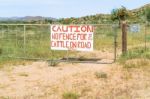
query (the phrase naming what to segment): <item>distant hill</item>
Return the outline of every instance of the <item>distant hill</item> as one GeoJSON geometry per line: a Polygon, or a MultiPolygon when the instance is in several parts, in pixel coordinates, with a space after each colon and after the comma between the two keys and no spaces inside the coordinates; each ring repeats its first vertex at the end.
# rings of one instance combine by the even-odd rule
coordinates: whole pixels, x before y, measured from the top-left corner
{"type": "Polygon", "coordinates": [[[78,18],[71,17],[73,18],[63,18],[58,20],[59,23],[68,24],[95,24],[106,23],[110,23],[111,22],[111,18],[110,14],[98,14],[94,15],[86,16],[78,18]]]}
{"type": "Polygon", "coordinates": [[[150,7],[150,4],[147,4],[143,6],[142,7],[131,10],[132,12],[137,13],[143,13],[143,12],[146,8],[150,7]]]}
{"type": "MultiPolygon", "coordinates": [[[[17,17],[0,17],[0,21],[3,22],[12,23],[16,22],[16,23],[18,22],[23,23],[21,22],[32,23],[54,23],[69,24],[103,24],[112,23],[111,16],[110,14],[95,14],[97,15],[82,16],[84,17],[76,18],[73,17],[69,18],[64,18],[58,19],[50,17],[34,16],[17,17]]],[[[143,22],[145,21],[145,17],[144,12],[147,7],[150,7],[150,4],[147,4],[143,6],[135,9],[129,10],[129,11],[135,15],[135,18],[129,21],[138,22],[143,22]]]]}
{"type": "MultiPolygon", "coordinates": [[[[78,24],[99,24],[112,23],[111,16],[110,14],[95,14],[97,15],[83,16],[85,17],[75,18],[69,18],[61,19],[58,21],[64,24],[69,24],[73,23],[78,24]]],[[[135,9],[129,10],[130,14],[131,12],[133,16],[134,15],[130,20],[129,18],[129,22],[145,22],[145,13],[144,13],[146,8],[150,7],[150,4],[147,4],[143,6],[135,9]]]]}
{"type": "Polygon", "coordinates": [[[135,14],[137,18],[138,22],[145,21],[146,16],[145,15],[145,10],[148,8],[150,8],[150,4],[147,4],[143,6],[142,7],[131,10],[131,12],[135,14]]]}
{"type": "Polygon", "coordinates": [[[8,22],[12,23],[20,21],[18,22],[25,22],[29,23],[36,22],[34,23],[41,21],[46,22],[44,21],[49,21],[47,22],[52,21],[56,21],[57,19],[50,17],[34,16],[27,16],[23,17],[0,17],[0,21],[3,22],[8,22]]]}
{"type": "Polygon", "coordinates": [[[36,16],[26,16],[19,19],[22,19],[20,20],[27,21],[35,21],[48,19],[51,20],[57,20],[55,18],[49,17],[36,16]]]}

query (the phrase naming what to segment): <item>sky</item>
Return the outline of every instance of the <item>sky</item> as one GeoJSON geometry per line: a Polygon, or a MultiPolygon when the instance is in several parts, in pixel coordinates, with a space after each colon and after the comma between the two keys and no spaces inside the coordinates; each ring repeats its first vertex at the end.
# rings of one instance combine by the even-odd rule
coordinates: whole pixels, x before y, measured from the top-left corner
{"type": "Polygon", "coordinates": [[[124,6],[128,9],[132,9],[140,7],[146,4],[150,3],[150,0],[0,0],[0,17],[12,17],[35,16],[40,16],[58,18],[62,18],[75,17],[79,17],[88,15],[92,15],[102,13],[106,13],[104,14],[110,13],[112,9],[122,7],[120,6],[124,6]]]}

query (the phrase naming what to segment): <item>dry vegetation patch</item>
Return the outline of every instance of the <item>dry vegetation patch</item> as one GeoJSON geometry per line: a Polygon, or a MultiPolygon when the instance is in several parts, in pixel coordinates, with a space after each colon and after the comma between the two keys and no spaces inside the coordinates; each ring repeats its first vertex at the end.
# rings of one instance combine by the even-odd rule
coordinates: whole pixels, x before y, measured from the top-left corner
{"type": "Polygon", "coordinates": [[[132,64],[136,65],[134,66],[141,64],[140,69],[139,66],[135,68],[125,68],[124,65],[116,64],[109,65],[105,64],[76,64],[62,63],[60,64],[56,67],[50,67],[48,63],[44,62],[35,62],[30,65],[20,66],[16,66],[9,71],[0,71],[0,82],[4,82],[0,84],[0,97],[4,98],[19,99],[27,98],[28,99],[84,99],[149,99],[150,97],[150,73],[149,60],[133,59],[134,60],[129,60],[125,62],[125,65],[132,64]]]}

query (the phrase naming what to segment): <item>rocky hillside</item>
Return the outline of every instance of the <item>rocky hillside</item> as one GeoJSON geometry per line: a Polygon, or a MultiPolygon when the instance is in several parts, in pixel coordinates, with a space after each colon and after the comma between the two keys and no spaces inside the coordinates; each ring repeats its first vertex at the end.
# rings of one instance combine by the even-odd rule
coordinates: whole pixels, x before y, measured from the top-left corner
{"type": "MultiPolygon", "coordinates": [[[[86,16],[79,18],[70,18],[60,19],[59,22],[65,24],[71,24],[69,23],[78,24],[99,24],[112,23],[111,19],[111,15],[109,14],[95,14],[97,15],[86,16]]],[[[143,6],[142,7],[131,10],[128,11],[132,14],[130,15],[134,15],[128,20],[131,22],[138,22],[142,23],[140,22],[145,22],[145,13],[144,13],[147,8],[150,7],[150,4],[147,4],[143,6]]]]}

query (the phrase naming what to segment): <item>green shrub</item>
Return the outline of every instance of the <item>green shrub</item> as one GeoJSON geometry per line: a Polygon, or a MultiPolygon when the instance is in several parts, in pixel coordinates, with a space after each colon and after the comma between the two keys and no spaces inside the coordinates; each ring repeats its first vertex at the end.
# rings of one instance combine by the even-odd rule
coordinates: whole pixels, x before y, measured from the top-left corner
{"type": "Polygon", "coordinates": [[[59,62],[52,60],[49,62],[49,65],[54,67],[58,65],[59,63],[59,62]]]}
{"type": "Polygon", "coordinates": [[[103,72],[95,72],[95,76],[98,78],[107,78],[107,74],[103,72]]]}
{"type": "Polygon", "coordinates": [[[125,54],[122,54],[119,59],[120,62],[125,62],[127,60],[132,59],[141,58],[150,59],[150,49],[145,50],[145,48],[136,48],[132,49],[128,50],[129,51],[125,54]]]}
{"type": "Polygon", "coordinates": [[[67,92],[63,94],[63,99],[78,99],[79,97],[80,96],[76,93],[71,92],[67,92]]]}
{"type": "Polygon", "coordinates": [[[142,47],[138,48],[140,47],[136,48],[128,50],[129,51],[125,54],[121,55],[119,59],[119,63],[123,65],[124,68],[136,68],[145,67],[146,65],[146,68],[149,64],[150,54],[150,49],[147,48],[146,51],[144,47],[142,47]]]}

